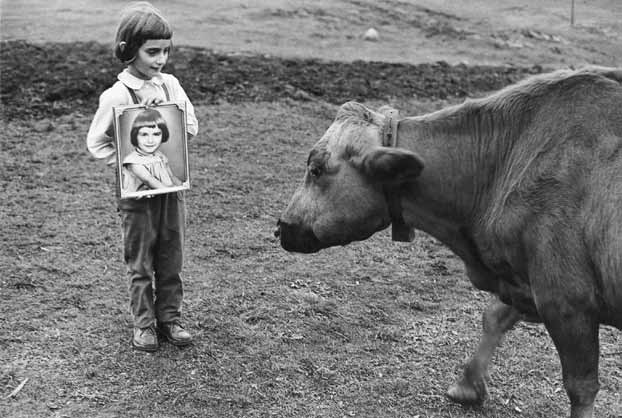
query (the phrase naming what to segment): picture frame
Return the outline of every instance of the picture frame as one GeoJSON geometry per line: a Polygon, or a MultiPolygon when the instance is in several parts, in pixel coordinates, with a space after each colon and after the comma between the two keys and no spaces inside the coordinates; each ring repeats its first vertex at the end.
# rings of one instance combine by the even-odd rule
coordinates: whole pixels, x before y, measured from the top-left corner
{"type": "Polygon", "coordinates": [[[150,197],[154,195],[181,191],[190,189],[190,176],[187,145],[186,112],[185,102],[166,102],[154,106],[140,105],[113,106],[113,132],[117,154],[117,177],[116,181],[117,195],[120,199],[150,197]]]}

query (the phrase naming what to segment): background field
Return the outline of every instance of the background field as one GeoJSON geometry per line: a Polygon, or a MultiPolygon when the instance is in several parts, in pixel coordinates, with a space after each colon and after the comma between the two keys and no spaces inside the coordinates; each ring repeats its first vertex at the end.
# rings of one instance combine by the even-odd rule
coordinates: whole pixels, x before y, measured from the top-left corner
{"type": "MultiPolygon", "coordinates": [[[[405,114],[421,113],[493,90],[532,74],[550,69],[586,64],[621,65],[622,4],[615,0],[577,1],[576,26],[569,27],[570,1],[314,1],[249,1],[155,1],[175,26],[175,50],[167,69],[178,76],[197,108],[201,132],[190,144],[192,189],[188,195],[189,216],[186,269],[186,321],[197,342],[183,351],[165,343],[155,355],[133,351],[129,343],[131,335],[112,172],[87,154],[84,139],[100,92],[112,83],[121,67],[112,60],[109,47],[121,1],[1,1],[1,27],[0,227],[0,417],[551,417],[564,416],[568,406],[556,352],[542,325],[521,324],[513,331],[495,357],[491,372],[490,399],[481,407],[464,408],[445,399],[445,389],[457,378],[479,335],[481,311],[490,297],[471,288],[459,260],[433,239],[420,232],[412,244],[393,244],[386,230],[367,241],[309,256],[285,253],[272,235],[276,220],[303,173],[307,151],[332,121],[338,105],[353,98],[373,107],[390,102],[405,114]],[[363,41],[362,33],[372,25],[380,31],[379,42],[363,41]],[[28,379],[15,396],[9,395],[28,379]]],[[[605,326],[601,330],[601,390],[597,399],[597,417],[622,417],[622,334],[605,326]]]]}
{"type": "MultiPolygon", "coordinates": [[[[198,5],[191,1],[154,1],[170,19],[175,28],[175,39],[178,44],[210,48],[218,51],[268,54],[284,57],[312,57],[336,60],[368,60],[392,62],[426,63],[441,60],[451,63],[491,64],[510,63],[525,65],[541,64],[570,65],[591,62],[611,65],[618,63],[621,55],[622,7],[618,0],[576,0],[575,27],[570,26],[570,0],[460,0],[419,0],[374,2],[369,0],[260,0],[202,0],[198,5]],[[362,36],[368,27],[375,27],[380,33],[380,42],[364,42],[362,36]]],[[[41,0],[2,0],[2,39],[70,42],[90,40],[109,43],[113,40],[119,10],[126,1],[114,0],[95,2],[88,0],[53,1],[41,0]]]]}

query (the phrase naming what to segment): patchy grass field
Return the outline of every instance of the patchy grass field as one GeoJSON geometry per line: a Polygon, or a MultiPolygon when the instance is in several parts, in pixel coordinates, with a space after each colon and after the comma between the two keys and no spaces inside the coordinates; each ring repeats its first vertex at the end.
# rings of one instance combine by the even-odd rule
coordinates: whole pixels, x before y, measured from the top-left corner
{"type": "MultiPolygon", "coordinates": [[[[208,26],[213,29],[225,23],[248,30],[235,46],[229,33],[213,38],[183,27],[180,31],[187,43],[176,49],[167,70],[177,74],[196,106],[201,132],[190,144],[192,189],[188,194],[189,221],[185,270],[185,320],[197,341],[183,350],[166,343],[153,355],[130,348],[131,326],[112,171],[91,158],[85,148],[85,136],[100,92],[113,82],[118,69],[106,45],[85,41],[110,36],[96,32],[100,24],[78,39],[71,19],[110,19],[81,0],[73,0],[48,21],[33,11],[29,21],[3,3],[2,39],[27,37],[25,22],[44,40],[64,43],[11,41],[0,44],[0,200],[0,417],[392,417],[545,418],[566,416],[568,408],[557,354],[549,336],[541,325],[519,324],[492,360],[489,400],[481,407],[464,408],[445,399],[445,389],[460,375],[462,364],[475,348],[480,332],[480,314],[490,297],[470,286],[459,260],[435,240],[420,232],[413,244],[392,243],[387,230],[364,242],[307,256],[285,253],[272,235],[277,218],[302,175],[307,152],[332,121],[339,103],[353,98],[374,106],[391,103],[407,115],[424,112],[498,88],[544,69],[538,64],[592,62],[612,65],[619,61],[619,43],[611,42],[619,28],[618,10],[593,7],[576,31],[561,30],[560,9],[548,0],[539,3],[539,10],[550,10],[554,25],[540,17],[531,37],[523,28],[529,8],[511,8],[508,1],[495,2],[494,12],[506,17],[502,23],[492,15],[482,20],[447,13],[449,1],[433,11],[431,1],[389,2],[413,12],[411,20],[399,20],[388,6],[371,7],[367,1],[349,1],[346,6],[365,10],[355,15],[339,1],[293,11],[281,0],[270,0],[267,8],[217,9],[208,26]],[[500,63],[493,66],[451,65],[431,62],[415,65],[381,62],[328,62],[316,58],[324,53],[350,58],[363,46],[363,53],[391,61],[418,62],[432,50],[443,50],[451,64],[473,56],[500,63]],[[363,45],[356,37],[367,16],[375,17],[390,40],[363,45]],[[411,30],[428,49],[399,56],[401,32],[411,30]],[[264,50],[277,35],[268,33],[266,21],[278,28],[297,22],[303,30],[264,50]],[[237,53],[211,51],[196,44],[203,39],[214,39],[215,45],[237,53]],[[278,53],[279,47],[289,59],[240,52],[278,53]],[[565,40],[538,39],[546,29],[565,40]],[[300,50],[294,36],[315,40],[300,50]],[[425,34],[435,28],[430,19],[436,19],[443,31],[425,34]],[[51,24],[60,36],[46,38],[51,24]]],[[[597,417],[622,418],[622,332],[606,327],[601,328],[600,389],[596,406],[597,417]]],[[[30,0],[18,4],[36,11],[50,2],[30,0]]],[[[180,20],[179,1],[161,5],[180,20]]]]}
{"type": "MultiPolygon", "coordinates": [[[[38,91],[24,90],[43,109],[64,111],[3,118],[0,157],[2,205],[0,304],[0,415],[14,417],[52,416],[83,417],[142,416],[173,417],[336,417],[349,416],[372,417],[542,417],[563,416],[567,407],[556,351],[542,326],[520,324],[494,359],[490,400],[481,408],[464,408],[445,399],[444,390],[459,374],[461,364],[474,348],[479,334],[479,314],[489,297],[472,289],[457,258],[432,239],[420,233],[413,244],[394,244],[384,232],[366,242],[309,256],[288,254],[281,249],[272,234],[276,219],[302,173],[307,151],[331,122],[337,107],[322,99],[294,100],[286,96],[254,102],[252,86],[231,101],[197,105],[202,133],[190,143],[193,188],[188,194],[189,219],[186,268],[186,320],[197,341],[192,347],[181,350],[166,344],[155,355],[132,351],[119,223],[115,207],[112,171],[89,158],[83,142],[94,105],[92,98],[71,109],[64,96],[53,102],[49,93],[63,86],[57,79],[46,79],[43,72],[38,91]],[[28,378],[16,396],[6,397],[28,378]]],[[[601,389],[598,399],[599,416],[620,417],[622,384],[621,335],[610,328],[602,328],[601,389]]],[[[407,115],[432,109],[447,103],[431,95],[431,99],[392,99],[407,115]]],[[[30,44],[4,44],[3,65],[10,66],[11,57],[25,58],[30,44]]],[[[58,43],[41,47],[40,64],[49,69],[60,63],[43,57],[57,57],[58,43]]],[[[66,57],[75,73],[65,73],[66,80],[76,81],[82,70],[78,61],[66,57]]],[[[3,97],[12,107],[26,111],[28,106],[3,97]]],[[[90,46],[76,52],[78,58],[95,50],[90,46]]]]}

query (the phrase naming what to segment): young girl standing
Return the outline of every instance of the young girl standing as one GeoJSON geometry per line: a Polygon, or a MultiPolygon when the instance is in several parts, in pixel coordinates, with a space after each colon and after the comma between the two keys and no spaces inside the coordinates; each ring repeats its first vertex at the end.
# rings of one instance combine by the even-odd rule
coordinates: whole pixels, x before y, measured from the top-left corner
{"type": "MultiPolygon", "coordinates": [[[[158,349],[157,330],[174,345],[182,346],[192,343],[192,337],[181,323],[181,310],[183,298],[183,289],[181,277],[185,223],[185,205],[183,192],[156,195],[150,198],[134,199],[120,199],[119,204],[123,229],[124,259],[127,266],[130,306],[134,327],[132,343],[137,350],[154,351],[158,349]]],[[[113,106],[134,104],[155,105],[165,101],[185,102],[188,139],[197,134],[198,126],[193,107],[178,80],[174,76],[161,72],[168,59],[171,48],[172,30],[167,20],[148,2],[131,3],[123,12],[117,30],[114,50],[115,56],[127,66],[118,76],[118,82],[101,94],[98,107],[87,136],[87,146],[94,158],[107,159],[108,164],[115,164],[116,160],[113,139],[113,106]]]]}

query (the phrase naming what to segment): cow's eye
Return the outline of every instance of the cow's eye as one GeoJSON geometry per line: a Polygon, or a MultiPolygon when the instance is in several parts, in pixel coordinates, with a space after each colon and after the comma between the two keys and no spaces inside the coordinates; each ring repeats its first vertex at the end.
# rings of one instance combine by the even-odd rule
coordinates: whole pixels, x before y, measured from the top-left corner
{"type": "Polygon", "coordinates": [[[313,165],[309,167],[309,173],[312,177],[317,178],[321,175],[322,172],[321,167],[314,165],[313,165]]]}

